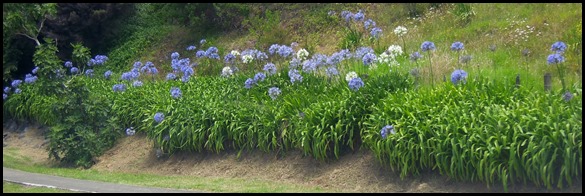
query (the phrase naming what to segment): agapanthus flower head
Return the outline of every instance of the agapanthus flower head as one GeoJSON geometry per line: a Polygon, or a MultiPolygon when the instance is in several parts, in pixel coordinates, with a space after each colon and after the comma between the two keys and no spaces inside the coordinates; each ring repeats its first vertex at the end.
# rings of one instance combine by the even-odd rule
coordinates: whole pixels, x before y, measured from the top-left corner
{"type": "Polygon", "coordinates": [[[426,41],[422,43],[421,46],[421,50],[424,52],[431,50],[435,50],[436,48],[433,42],[427,41],[426,41]]]}
{"type": "Polygon", "coordinates": [[[368,53],[363,56],[362,60],[364,64],[365,65],[367,66],[372,64],[372,63],[376,62],[377,57],[376,56],[376,55],[372,53],[368,53]]]}
{"type": "Polygon", "coordinates": [[[16,88],[14,91],[15,94],[19,94],[23,91],[19,88],[16,88]]]}
{"type": "Polygon", "coordinates": [[[11,85],[13,88],[17,88],[23,81],[18,79],[17,80],[13,80],[11,84],[11,85]]]}
{"type": "Polygon", "coordinates": [[[206,39],[201,39],[200,42],[201,45],[205,44],[207,42],[206,39]]]}
{"type": "Polygon", "coordinates": [[[281,93],[281,90],[277,87],[272,87],[270,88],[269,88],[268,92],[269,96],[273,99],[271,100],[275,100],[281,93]]]}
{"type": "Polygon", "coordinates": [[[456,85],[460,83],[461,82],[465,83],[468,75],[465,71],[459,69],[454,71],[453,71],[451,75],[451,82],[456,85]]]}
{"type": "Polygon", "coordinates": [[[547,63],[550,65],[551,64],[557,64],[561,63],[565,61],[565,58],[559,53],[555,53],[550,55],[549,55],[547,59],[547,63]]]}
{"type": "Polygon", "coordinates": [[[303,77],[302,76],[299,72],[298,70],[294,69],[290,69],[288,73],[288,75],[292,84],[294,84],[296,82],[302,82],[303,77]]]}
{"type": "Polygon", "coordinates": [[[261,51],[257,51],[256,54],[256,59],[260,60],[264,61],[262,60],[267,60],[268,58],[268,56],[266,55],[267,54],[261,51]]]}
{"type": "Polygon", "coordinates": [[[198,58],[202,58],[206,56],[206,55],[205,51],[201,50],[200,50],[196,52],[196,57],[198,58]]]}
{"type": "Polygon", "coordinates": [[[254,84],[255,86],[256,82],[254,79],[251,78],[249,78],[245,81],[244,86],[246,89],[250,89],[254,84]]]}
{"type": "Polygon", "coordinates": [[[459,42],[455,42],[451,45],[450,49],[454,51],[459,51],[464,49],[464,47],[463,43],[459,42]]]}
{"type": "Polygon", "coordinates": [[[182,93],[180,89],[176,87],[172,87],[170,91],[172,97],[176,99],[179,98],[183,97],[182,96],[182,93]]]}
{"type": "Polygon", "coordinates": [[[272,75],[276,73],[277,69],[276,71],[276,66],[272,63],[268,63],[264,66],[263,70],[267,72],[269,74],[267,75],[272,75]]]}
{"type": "Polygon", "coordinates": [[[126,130],[126,134],[129,136],[131,136],[135,134],[135,131],[133,127],[128,128],[126,130]]]}
{"type": "Polygon", "coordinates": [[[189,45],[186,49],[186,50],[191,51],[196,49],[196,47],[192,45],[190,47],[189,45]]]}
{"type": "Polygon", "coordinates": [[[241,55],[240,54],[237,50],[233,50],[229,53],[231,54],[235,56],[241,55]]]}
{"type": "Polygon", "coordinates": [[[255,74],[254,79],[257,83],[258,82],[263,81],[266,77],[266,75],[262,72],[257,72],[259,73],[255,74]]]}
{"type": "Polygon", "coordinates": [[[133,68],[140,69],[142,67],[142,63],[140,61],[137,61],[133,64],[133,68]]]}
{"type": "Polygon", "coordinates": [[[326,75],[331,78],[332,77],[339,75],[339,73],[336,67],[337,66],[332,65],[328,67],[327,67],[326,71],[326,75]]]}
{"type": "Polygon", "coordinates": [[[178,77],[173,73],[168,73],[166,77],[167,82],[168,81],[170,80],[174,80],[178,77]]]}
{"type": "Polygon", "coordinates": [[[570,91],[566,91],[563,95],[563,100],[566,102],[570,101],[574,96],[573,95],[570,91]]]}
{"type": "Polygon", "coordinates": [[[133,83],[133,87],[139,87],[143,86],[143,82],[139,81],[140,80],[135,80],[133,83]]]}
{"type": "Polygon", "coordinates": [[[111,76],[113,72],[111,70],[107,70],[104,74],[105,79],[110,79],[111,76]]]}
{"type": "Polygon", "coordinates": [[[72,73],[70,74],[75,74],[79,73],[79,69],[76,67],[71,67],[70,72],[72,73]]]}
{"type": "Polygon", "coordinates": [[[228,54],[224,56],[224,62],[227,63],[233,63],[236,57],[236,56],[231,53],[228,53],[228,54]]]}
{"type": "Polygon", "coordinates": [[[302,48],[298,50],[296,54],[296,57],[300,60],[302,61],[303,60],[307,59],[309,55],[309,53],[306,49],[302,48]]]}
{"type": "Polygon", "coordinates": [[[222,69],[221,76],[225,77],[229,77],[233,75],[233,71],[232,70],[229,66],[226,66],[222,69]]]}
{"type": "Polygon", "coordinates": [[[558,53],[561,53],[565,51],[567,47],[565,43],[561,41],[556,41],[558,42],[553,43],[551,47],[551,51],[558,53]]]}
{"type": "Polygon", "coordinates": [[[283,46],[280,46],[276,52],[276,53],[282,57],[287,57],[294,53],[293,49],[290,47],[285,45],[281,45],[283,46]]]}
{"type": "Polygon", "coordinates": [[[468,63],[472,58],[472,56],[470,55],[464,55],[460,57],[460,62],[466,64],[464,63],[468,63]]]}
{"type": "Polygon", "coordinates": [[[72,62],[70,61],[66,61],[64,64],[65,67],[70,68],[72,67],[72,62]]]}
{"type": "Polygon", "coordinates": [[[252,55],[248,54],[244,55],[242,55],[242,58],[241,56],[243,63],[247,64],[253,61],[254,59],[254,57],[252,55]]]}
{"type": "Polygon", "coordinates": [[[347,21],[345,22],[350,22],[350,21],[353,17],[354,14],[352,12],[345,10],[341,12],[341,17],[345,19],[347,21]]]}
{"type": "Polygon", "coordinates": [[[347,73],[345,78],[347,82],[351,81],[353,78],[357,78],[358,76],[356,72],[352,71],[347,73]]]}
{"type": "Polygon", "coordinates": [[[161,123],[164,119],[164,114],[160,112],[158,112],[154,115],[154,119],[156,123],[161,123]]]}
{"type": "Polygon", "coordinates": [[[92,66],[96,64],[96,60],[95,59],[91,59],[87,62],[87,66],[91,67],[92,66]]]}
{"type": "Polygon", "coordinates": [[[370,47],[360,47],[356,49],[355,54],[353,57],[357,59],[362,60],[364,56],[365,55],[369,53],[375,53],[373,49],[370,47]]]}
{"type": "Polygon", "coordinates": [[[376,27],[376,22],[371,19],[368,19],[364,21],[364,26],[366,30],[370,30],[370,28],[376,27]]]}
{"type": "Polygon", "coordinates": [[[37,74],[37,73],[39,69],[38,65],[37,67],[36,65],[33,70],[32,69],[31,73],[36,74],[37,74]]]}
{"type": "Polygon", "coordinates": [[[354,21],[363,21],[365,17],[365,15],[362,10],[360,10],[355,14],[353,16],[354,21]]]}
{"type": "Polygon", "coordinates": [[[390,125],[387,125],[383,127],[380,132],[383,139],[387,138],[388,134],[388,133],[393,134],[395,134],[396,133],[394,129],[394,126],[390,125]]]}
{"type": "Polygon", "coordinates": [[[4,93],[9,93],[11,89],[10,87],[5,87],[4,89],[4,93]]]}
{"type": "Polygon", "coordinates": [[[370,34],[373,38],[378,39],[379,39],[382,32],[382,28],[381,30],[379,27],[375,27],[371,29],[370,34]]]}
{"type": "Polygon", "coordinates": [[[6,100],[8,97],[9,96],[5,93],[3,93],[3,100],[6,100]]]}
{"type": "Polygon", "coordinates": [[[305,60],[302,65],[302,68],[303,72],[310,73],[315,72],[317,68],[317,63],[312,59],[308,59],[310,60],[305,60]]]}
{"type": "Polygon", "coordinates": [[[269,54],[274,55],[278,50],[280,47],[280,45],[276,44],[274,44],[270,46],[268,50],[269,54]]]}
{"type": "Polygon", "coordinates": [[[190,75],[184,75],[181,77],[181,81],[184,83],[186,83],[190,81],[190,75]]]}
{"type": "Polygon", "coordinates": [[[289,63],[289,69],[295,69],[302,63],[301,60],[295,57],[293,57],[289,63]]]}
{"type": "Polygon", "coordinates": [[[360,77],[356,77],[352,79],[348,82],[348,84],[349,88],[355,91],[356,91],[360,90],[358,89],[364,86],[364,83],[360,77]]]}
{"type": "Polygon", "coordinates": [[[183,66],[181,71],[183,72],[183,76],[190,76],[194,74],[194,71],[192,67],[188,66],[183,66]]]}
{"type": "Polygon", "coordinates": [[[38,78],[37,76],[32,76],[32,74],[26,74],[25,80],[25,84],[26,83],[30,84],[35,82],[38,78]]]}
{"type": "Polygon", "coordinates": [[[126,89],[126,85],[124,84],[117,84],[113,85],[113,88],[112,88],[114,92],[124,92],[126,89]]]}
{"type": "Polygon", "coordinates": [[[395,34],[400,37],[404,36],[407,32],[407,28],[403,26],[399,26],[394,29],[394,34],[395,34]]]}
{"type": "Polygon", "coordinates": [[[212,46],[208,48],[205,53],[207,54],[205,55],[209,58],[211,54],[218,53],[218,51],[217,47],[212,46]]]}
{"type": "Polygon", "coordinates": [[[104,55],[96,55],[93,60],[92,64],[95,65],[103,65],[108,59],[108,57],[104,55]]]}
{"type": "Polygon", "coordinates": [[[403,54],[403,50],[402,50],[401,46],[397,45],[392,45],[388,47],[387,51],[389,56],[393,59],[394,59],[399,56],[403,54]]]}
{"type": "Polygon", "coordinates": [[[124,72],[123,74],[122,72],[121,78],[122,80],[126,80],[129,81],[134,79],[132,72],[124,72]]]}
{"type": "Polygon", "coordinates": [[[415,61],[416,61],[421,58],[422,58],[422,55],[417,51],[413,53],[410,55],[410,60],[415,61]]]}
{"type": "Polygon", "coordinates": [[[93,69],[89,69],[85,71],[85,75],[89,77],[93,77],[94,73],[94,70],[93,69]]]}

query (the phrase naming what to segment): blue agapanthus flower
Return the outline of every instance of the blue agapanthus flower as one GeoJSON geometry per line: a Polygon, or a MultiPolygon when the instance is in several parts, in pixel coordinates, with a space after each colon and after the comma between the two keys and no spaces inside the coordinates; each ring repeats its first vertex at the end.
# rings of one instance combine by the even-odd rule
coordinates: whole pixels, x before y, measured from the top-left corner
{"type": "Polygon", "coordinates": [[[254,76],[254,80],[257,82],[260,82],[264,80],[266,77],[266,76],[263,72],[259,72],[254,76]]]}
{"type": "Polygon", "coordinates": [[[180,55],[179,54],[178,52],[174,52],[171,54],[171,58],[174,59],[178,59],[180,55]]]}
{"type": "Polygon", "coordinates": [[[436,48],[433,42],[427,41],[426,41],[422,43],[421,48],[422,51],[425,52],[429,50],[435,50],[436,48]]]}
{"type": "Polygon", "coordinates": [[[108,57],[104,55],[96,55],[93,60],[92,64],[95,65],[103,65],[108,59],[108,57]]]}
{"type": "Polygon", "coordinates": [[[277,87],[272,87],[270,88],[269,88],[268,92],[269,96],[273,99],[271,100],[275,100],[281,93],[281,90],[277,87]]]}
{"type": "Polygon", "coordinates": [[[71,74],[75,74],[79,73],[79,69],[76,67],[72,67],[70,70],[71,74]]]}
{"type": "Polygon", "coordinates": [[[383,127],[380,132],[383,139],[387,138],[388,134],[388,133],[393,134],[395,134],[396,133],[394,129],[394,126],[390,125],[387,125],[383,127]]]}
{"type": "Polygon", "coordinates": [[[553,44],[552,43],[551,50],[552,51],[553,51],[557,53],[561,53],[565,51],[567,47],[565,43],[561,41],[558,41],[553,44]]]}
{"type": "Polygon", "coordinates": [[[289,69],[296,69],[300,64],[301,66],[301,60],[295,57],[293,57],[289,63],[289,69]]]}
{"type": "Polygon", "coordinates": [[[463,43],[459,42],[455,42],[451,45],[450,49],[451,47],[451,50],[455,51],[459,51],[463,49],[464,49],[464,47],[463,43]]]}
{"type": "Polygon", "coordinates": [[[143,86],[143,82],[142,82],[138,80],[137,80],[133,82],[133,87],[139,87],[143,86]]]}
{"type": "Polygon", "coordinates": [[[465,71],[459,69],[454,71],[453,71],[451,75],[451,82],[456,85],[460,82],[462,81],[464,84],[466,81],[466,79],[468,75],[465,71]]]}
{"type": "Polygon", "coordinates": [[[184,75],[181,77],[181,81],[184,83],[186,83],[190,81],[190,76],[188,75],[184,75]]]}
{"type": "Polygon", "coordinates": [[[9,96],[5,93],[3,93],[3,100],[6,100],[8,97],[9,96]]]}
{"type": "Polygon", "coordinates": [[[314,59],[311,59],[304,61],[302,67],[303,72],[307,73],[311,73],[317,70],[317,64],[315,60],[314,59]]]}
{"type": "Polygon", "coordinates": [[[184,76],[190,76],[194,74],[194,71],[192,67],[188,66],[183,66],[181,71],[182,71],[184,76]]]}
{"type": "Polygon", "coordinates": [[[11,89],[10,87],[5,87],[4,89],[4,93],[9,93],[11,89]]]}
{"type": "Polygon", "coordinates": [[[169,80],[174,80],[178,77],[173,73],[168,73],[166,77],[167,82],[169,80]]]}
{"type": "Polygon", "coordinates": [[[269,54],[273,55],[279,50],[280,46],[281,45],[276,44],[272,44],[269,48],[268,50],[269,54]]]}
{"type": "Polygon", "coordinates": [[[70,61],[66,61],[64,64],[65,67],[70,68],[72,67],[72,62],[70,61]]]}
{"type": "Polygon", "coordinates": [[[355,90],[353,91],[358,91],[359,89],[360,88],[364,86],[364,83],[361,78],[357,77],[352,79],[348,82],[348,84],[350,89],[355,90]]]}
{"type": "Polygon", "coordinates": [[[267,60],[268,58],[268,56],[266,55],[267,54],[261,51],[257,51],[256,54],[256,59],[261,60],[267,60]]]}
{"type": "Polygon", "coordinates": [[[89,69],[85,71],[85,75],[89,77],[93,77],[94,73],[94,70],[93,69],[89,69]]]}
{"type": "Polygon", "coordinates": [[[212,58],[212,54],[216,54],[218,53],[218,49],[217,48],[212,46],[213,47],[209,47],[205,52],[206,55],[205,56],[209,58],[212,58]]]}
{"type": "Polygon", "coordinates": [[[200,42],[201,46],[202,45],[206,43],[206,39],[201,39],[200,42]]]}
{"type": "Polygon", "coordinates": [[[547,63],[550,64],[556,64],[561,63],[565,61],[565,58],[559,53],[556,53],[549,55],[547,59],[547,63]]]}
{"type": "Polygon", "coordinates": [[[330,65],[332,66],[327,67],[326,71],[326,75],[329,77],[331,77],[339,75],[339,73],[337,69],[334,65],[330,65]]]}
{"type": "Polygon", "coordinates": [[[341,12],[341,17],[345,19],[347,21],[345,22],[350,22],[350,21],[353,17],[354,14],[352,12],[345,10],[341,12]]]}
{"type": "Polygon", "coordinates": [[[182,97],[182,93],[180,89],[176,87],[172,87],[170,91],[172,97],[176,99],[176,98],[180,98],[182,97]]]}
{"type": "Polygon", "coordinates": [[[35,68],[31,71],[33,74],[37,74],[37,73],[39,69],[38,65],[37,67],[36,65],[35,68]]]}
{"type": "Polygon", "coordinates": [[[104,75],[105,79],[110,79],[111,76],[113,72],[110,70],[109,70],[105,72],[104,75]]]}
{"type": "Polygon", "coordinates": [[[417,51],[413,53],[410,55],[410,60],[415,61],[416,61],[421,58],[422,58],[422,55],[417,51]]]}
{"type": "Polygon", "coordinates": [[[245,81],[244,86],[246,89],[250,89],[254,84],[255,86],[256,82],[254,79],[251,78],[249,78],[245,81]]]}
{"type": "Polygon", "coordinates": [[[290,47],[285,45],[281,45],[277,52],[277,54],[278,54],[282,57],[286,57],[284,58],[291,56],[294,52],[293,48],[290,47]]]}
{"type": "Polygon", "coordinates": [[[15,94],[19,94],[23,91],[19,88],[16,88],[14,91],[15,94]]]}
{"type": "Polygon", "coordinates": [[[196,49],[196,47],[194,46],[188,46],[186,49],[186,50],[191,51],[196,49]]]}
{"type": "Polygon", "coordinates": [[[231,53],[228,53],[228,54],[224,56],[224,62],[227,63],[233,63],[236,57],[231,53]]]}
{"type": "Polygon", "coordinates": [[[370,34],[373,38],[378,39],[379,39],[382,32],[382,31],[379,27],[375,27],[371,29],[370,34]]]}
{"type": "Polygon", "coordinates": [[[133,68],[136,69],[140,69],[142,67],[142,63],[140,61],[136,61],[133,65],[133,68]]]}
{"type": "Polygon", "coordinates": [[[124,84],[117,84],[113,85],[113,88],[112,88],[114,92],[124,92],[126,89],[126,85],[124,84]]]}
{"type": "Polygon", "coordinates": [[[358,13],[354,14],[353,17],[354,21],[363,21],[365,17],[365,15],[362,10],[359,10],[358,13]]]}
{"type": "Polygon", "coordinates": [[[361,47],[357,49],[354,56],[353,57],[357,59],[362,60],[364,56],[365,55],[369,53],[375,53],[373,49],[370,47],[361,47]]]}
{"type": "Polygon", "coordinates": [[[133,127],[128,128],[126,130],[126,134],[129,136],[131,136],[135,134],[135,131],[133,127]]]}
{"type": "Polygon", "coordinates": [[[125,80],[129,81],[134,79],[132,72],[124,72],[123,74],[122,72],[121,79],[124,80],[125,80]]]}
{"type": "Polygon", "coordinates": [[[368,19],[364,22],[364,26],[366,30],[370,30],[371,26],[373,29],[373,27],[377,27],[376,26],[375,20],[374,22],[372,19],[368,19]]]}
{"type": "Polygon", "coordinates": [[[366,66],[370,65],[375,62],[377,58],[375,54],[371,53],[367,53],[367,54],[363,56],[362,60],[365,66],[366,64],[366,66]]]}
{"type": "Polygon", "coordinates": [[[267,72],[269,74],[267,75],[272,75],[276,73],[277,69],[276,71],[276,66],[272,63],[268,63],[264,66],[263,70],[267,72]]]}
{"type": "Polygon", "coordinates": [[[295,69],[290,69],[288,73],[288,75],[292,84],[293,84],[298,81],[298,82],[302,82],[303,77],[301,76],[303,75],[300,75],[299,71],[295,69]]]}
{"type": "Polygon", "coordinates": [[[202,58],[206,56],[206,55],[205,51],[201,50],[200,50],[196,52],[196,57],[198,58],[202,58]]]}
{"type": "Polygon", "coordinates": [[[11,84],[11,85],[13,88],[17,88],[23,81],[18,79],[17,80],[13,80],[11,84]]]}
{"type": "Polygon", "coordinates": [[[164,119],[164,114],[160,112],[157,112],[154,116],[154,118],[155,122],[159,123],[163,121],[164,119]]]}
{"type": "Polygon", "coordinates": [[[566,91],[563,95],[563,100],[566,102],[570,101],[574,96],[573,95],[570,91],[566,91]]]}
{"type": "Polygon", "coordinates": [[[25,78],[24,82],[25,80],[25,83],[29,84],[33,83],[38,79],[37,76],[33,76],[32,74],[26,74],[25,78]]]}

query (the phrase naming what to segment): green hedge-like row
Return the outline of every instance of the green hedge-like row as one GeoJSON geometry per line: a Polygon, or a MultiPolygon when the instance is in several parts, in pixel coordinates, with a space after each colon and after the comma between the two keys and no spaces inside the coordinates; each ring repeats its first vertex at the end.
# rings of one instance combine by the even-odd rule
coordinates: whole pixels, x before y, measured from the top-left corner
{"type": "Polygon", "coordinates": [[[456,86],[449,84],[438,86],[432,90],[411,91],[393,94],[382,100],[365,122],[366,126],[362,133],[364,143],[382,163],[400,171],[402,177],[425,170],[435,170],[459,180],[482,181],[491,184],[499,180],[507,189],[508,182],[530,182],[550,188],[555,185],[560,188],[566,183],[571,184],[573,180],[582,177],[582,110],[581,89],[573,89],[577,97],[567,102],[557,93],[547,93],[530,89],[516,89],[511,85],[486,81],[469,83],[463,86],[456,86]],[[391,134],[385,139],[380,137],[380,129],[387,124],[395,125],[396,134],[391,134]]]}

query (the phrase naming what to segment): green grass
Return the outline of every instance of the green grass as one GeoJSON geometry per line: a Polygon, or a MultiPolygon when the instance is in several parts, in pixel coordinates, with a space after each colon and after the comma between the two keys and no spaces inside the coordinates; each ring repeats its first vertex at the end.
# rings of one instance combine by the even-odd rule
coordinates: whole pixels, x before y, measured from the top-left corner
{"type": "MultiPolygon", "coordinates": [[[[91,180],[123,184],[178,189],[184,189],[199,190],[211,192],[229,192],[252,193],[314,192],[337,192],[334,190],[330,190],[319,187],[287,184],[270,181],[254,179],[228,178],[218,178],[190,176],[164,175],[141,174],[118,172],[109,172],[97,171],[93,169],[82,170],[73,168],[61,168],[51,165],[32,164],[30,158],[20,155],[15,147],[3,148],[3,166],[24,171],[72,178],[86,180],[91,180]]],[[[14,188],[12,192],[25,192],[14,188]]],[[[41,192],[35,189],[30,192],[41,192]]],[[[4,192],[7,192],[5,184],[4,192]]]]}
{"type": "Polygon", "coordinates": [[[79,192],[71,191],[59,189],[42,187],[29,186],[20,184],[3,181],[3,193],[81,193],[79,192]]]}

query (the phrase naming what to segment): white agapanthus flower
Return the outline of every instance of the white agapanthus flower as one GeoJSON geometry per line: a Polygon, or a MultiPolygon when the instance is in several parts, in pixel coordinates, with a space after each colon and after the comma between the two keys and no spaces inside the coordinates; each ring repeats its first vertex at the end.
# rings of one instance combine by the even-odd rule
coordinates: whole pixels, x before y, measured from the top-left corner
{"type": "Polygon", "coordinates": [[[399,56],[403,54],[403,52],[402,48],[398,45],[391,45],[387,50],[389,56],[393,59],[394,59],[399,56]]]}
{"type": "Polygon", "coordinates": [[[352,71],[348,73],[347,73],[345,78],[347,82],[348,80],[348,82],[350,81],[354,78],[357,78],[358,76],[356,72],[352,71]]]}
{"type": "Polygon", "coordinates": [[[387,52],[383,52],[382,55],[381,53],[377,59],[377,62],[380,63],[389,63],[392,59],[393,58],[389,55],[388,54],[387,52]]]}
{"type": "Polygon", "coordinates": [[[309,55],[309,52],[303,48],[303,49],[298,50],[297,54],[296,54],[298,59],[302,60],[301,61],[306,59],[309,55]]]}
{"type": "Polygon", "coordinates": [[[248,54],[249,55],[244,55],[241,57],[244,64],[245,62],[246,64],[251,62],[255,59],[254,58],[253,56],[248,54]]]}
{"type": "Polygon", "coordinates": [[[222,71],[221,76],[225,77],[229,77],[233,75],[233,73],[232,69],[228,66],[227,66],[223,68],[222,71]]]}
{"type": "Polygon", "coordinates": [[[405,27],[401,26],[399,26],[395,28],[394,31],[395,34],[400,37],[404,36],[407,32],[408,31],[405,27]]]}
{"type": "Polygon", "coordinates": [[[235,56],[237,56],[241,54],[236,50],[232,50],[230,53],[235,56]]]}

